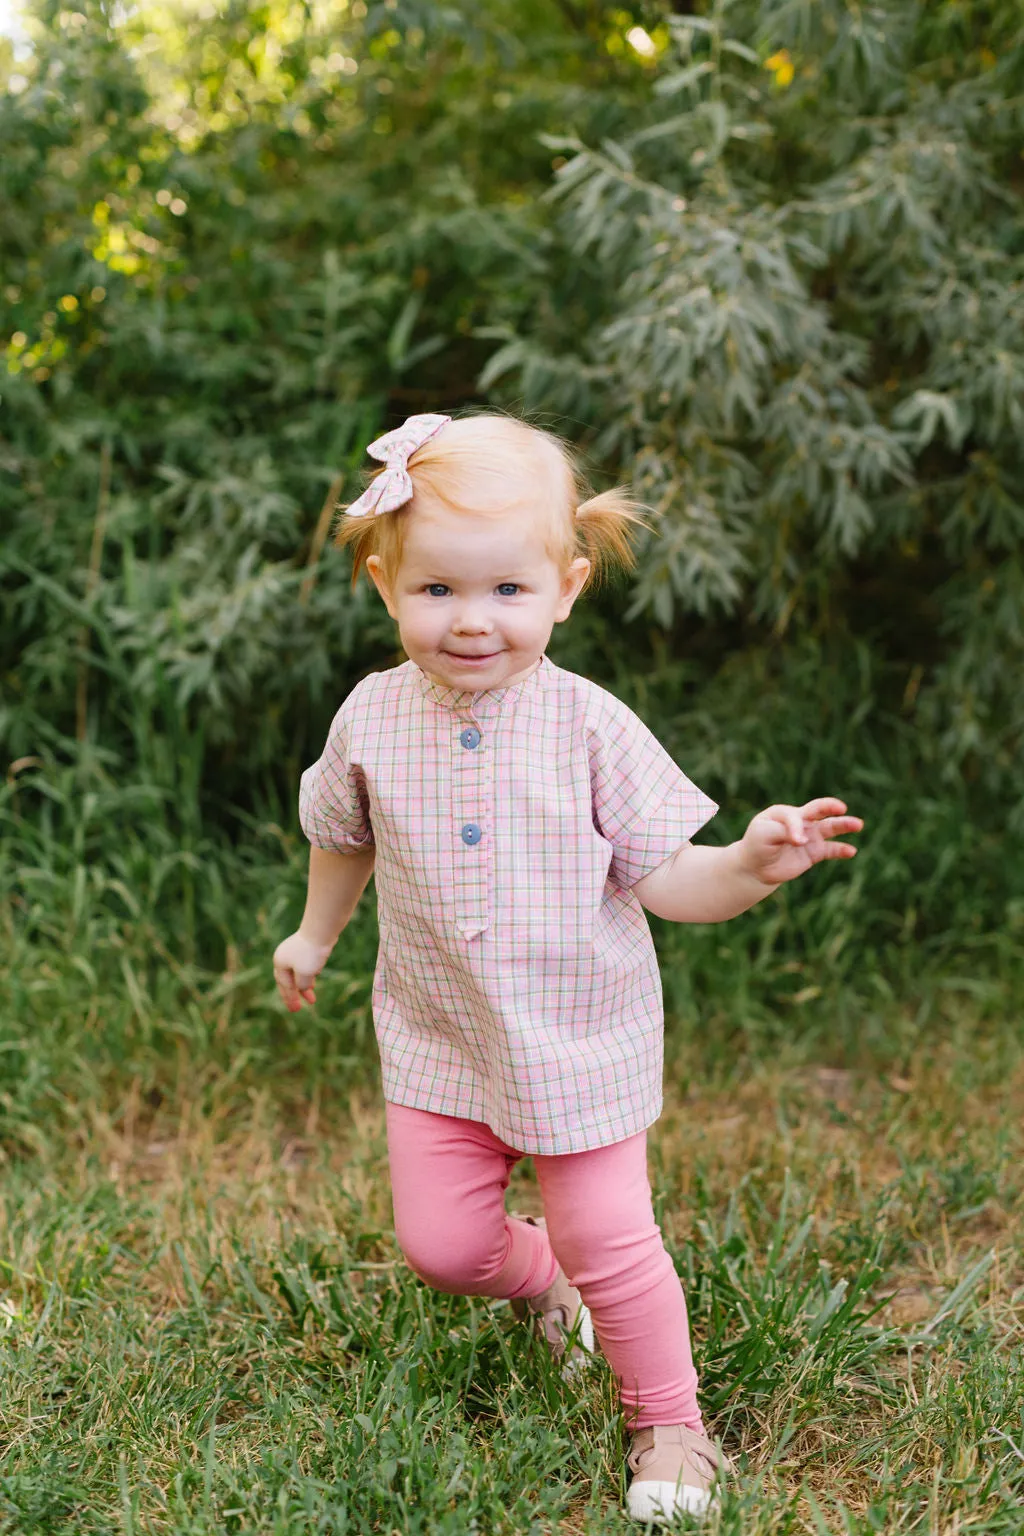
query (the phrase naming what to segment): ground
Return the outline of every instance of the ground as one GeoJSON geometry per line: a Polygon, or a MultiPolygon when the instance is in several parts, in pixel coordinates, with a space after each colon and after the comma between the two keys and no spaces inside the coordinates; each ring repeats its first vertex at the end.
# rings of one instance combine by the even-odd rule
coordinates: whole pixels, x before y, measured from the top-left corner
{"type": "MultiPolygon", "coordinates": [[[[7,1161],[2,1215],[0,1531],[13,1533],[401,1533],[608,1532],[621,1530],[621,1430],[603,1363],[566,1385],[505,1305],[437,1296],[405,1270],[391,1231],[381,1104],[371,1076],[358,1076],[347,1096],[252,1085],[193,1063],[165,1096],[131,1089],[7,1161]]],[[[741,1470],[713,1529],[732,1532],[1015,1534],[1024,1528],[1022,1320],[1024,1316],[1024,1049],[1015,1027],[951,1010],[898,1066],[831,1067],[795,1048],[740,1054],[691,1039],[669,1048],[666,1110],[650,1141],[656,1208],[688,1294],[708,1422],[741,1470]]],[[[511,1197],[518,1209],[540,1208],[528,1162],[517,1171],[511,1197]]]]}

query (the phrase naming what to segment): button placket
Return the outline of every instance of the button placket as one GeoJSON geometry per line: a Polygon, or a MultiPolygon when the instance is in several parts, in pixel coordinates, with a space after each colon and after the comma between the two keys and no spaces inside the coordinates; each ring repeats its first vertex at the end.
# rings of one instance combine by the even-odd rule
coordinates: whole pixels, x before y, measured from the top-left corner
{"type": "Polygon", "coordinates": [[[455,724],[453,735],[453,795],[451,835],[459,840],[460,845],[456,853],[456,924],[463,939],[470,939],[489,928],[492,860],[489,831],[493,826],[493,757],[482,729],[467,711],[455,724]]]}

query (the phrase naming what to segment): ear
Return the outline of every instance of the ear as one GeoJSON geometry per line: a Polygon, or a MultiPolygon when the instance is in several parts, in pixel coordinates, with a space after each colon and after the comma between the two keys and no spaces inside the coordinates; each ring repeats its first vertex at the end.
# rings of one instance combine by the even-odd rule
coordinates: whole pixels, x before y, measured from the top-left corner
{"type": "Polygon", "coordinates": [[[575,558],[561,579],[560,595],[555,613],[555,622],[562,622],[567,618],[591,569],[591,562],[583,556],[575,558]]]}
{"type": "Polygon", "coordinates": [[[379,555],[369,555],[365,562],[365,566],[385,605],[389,614],[394,619],[398,619],[393,603],[390,585],[384,574],[381,561],[379,555]]]}

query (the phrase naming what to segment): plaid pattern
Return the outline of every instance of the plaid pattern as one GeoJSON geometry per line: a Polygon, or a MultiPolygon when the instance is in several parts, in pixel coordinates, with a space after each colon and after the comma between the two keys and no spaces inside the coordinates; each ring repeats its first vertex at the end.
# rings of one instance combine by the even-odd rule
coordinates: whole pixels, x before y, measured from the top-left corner
{"type": "Polygon", "coordinates": [[[412,415],[399,427],[383,435],[368,446],[367,453],[386,464],[386,468],[346,510],[346,517],[356,517],[384,513],[399,508],[412,498],[414,489],[408,470],[409,458],[451,420],[450,416],[439,414],[412,415]]]}
{"type": "Polygon", "coordinates": [[[396,1104],[484,1122],[506,1143],[528,1154],[559,1155],[616,1143],[647,1128],[660,1114],[663,1049],[661,983],[646,915],[630,887],[694,834],[718,808],[683,774],[641,720],[606,690],[544,658],[530,676],[507,687],[477,692],[440,687],[411,662],[364,678],[335,717],[323,755],[301,778],[300,820],[312,844],[344,852],[375,845],[380,943],[372,1000],[386,1098],[396,1104]]]}

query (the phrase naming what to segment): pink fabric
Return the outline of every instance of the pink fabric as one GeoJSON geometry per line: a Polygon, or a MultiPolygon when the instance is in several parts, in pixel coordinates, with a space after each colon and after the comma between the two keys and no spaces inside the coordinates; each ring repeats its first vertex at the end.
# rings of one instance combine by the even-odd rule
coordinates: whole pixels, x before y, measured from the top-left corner
{"type": "Polygon", "coordinates": [[[335,717],[323,754],[302,776],[299,817],[311,843],[341,852],[374,846],[380,946],[372,998],[386,1100],[484,1123],[509,1144],[529,1154],[574,1153],[622,1141],[652,1125],[661,1109],[663,1020],[660,976],[646,915],[631,887],[685,843],[714,813],[716,805],[689,780],[637,715],[605,689],[543,657],[532,674],[500,689],[464,691],[438,686],[412,661],[360,680],[335,717]]]}
{"type": "Polygon", "coordinates": [[[447,1292],[509,1298],[537,1296],[553,1282],[559,1263],[590,1309],[598,1339],[619,1384],[623,1408],[630,1427],[678,1424],[701,1430],[685,1300],[653,1215],[646,1165],[646,1132],[607,1146],[575,1154],[534,1157],[548,1231],[508,1217],[503,1202],[512,1169],[522,1155],[481,1123],[387,1103],[386,1114],[396,1234],[411,1268],[430,1285],[447,1292]]]}
{"type": "Polygon", "coordinates": [[[371,483],[367,490],[346,509],[346,517],[362,517],[396,510],[412,498],[414,489],[408,471],[408,462],[412,454],[438,433],[452,418],[442,414],[421,414],[411,416],[399,427],[383,435],[368,446],[368,454],[385,463],[385,468],[371,483]]]}

